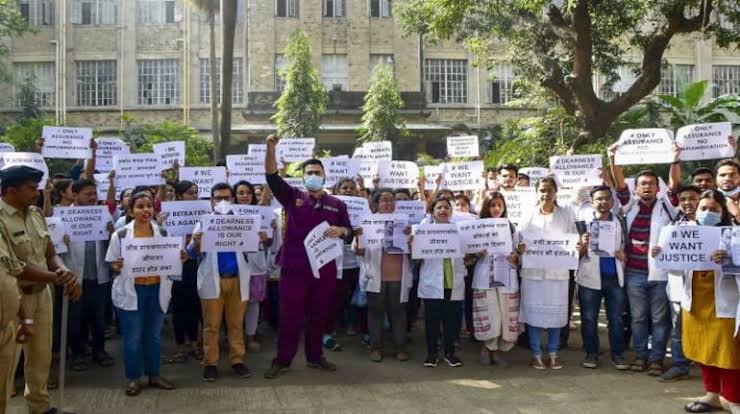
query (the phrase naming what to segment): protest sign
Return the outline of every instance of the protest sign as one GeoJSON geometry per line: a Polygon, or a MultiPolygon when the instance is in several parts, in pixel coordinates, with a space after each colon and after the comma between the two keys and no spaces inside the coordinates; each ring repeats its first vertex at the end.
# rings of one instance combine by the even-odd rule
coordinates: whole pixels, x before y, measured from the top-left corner
{"type": "Polygon", "coordinates": [[[359,162],[359,174],[363,179],[364,187],[370,189],[374,188],[373,180],[377,173],[377,162],[371,158],[370,154],[362,146],[354,149],[353,157],[351,158],[359,162]]]}
{"type": "MultiPolygon", "coordinates": [[[[108,191],[110,186],[109,173],[97,173],[92,175],[96,184],[96,188],[98,200],[107,200],[108,191]]],[[[123,190],[122,186],[119,184],[118,180],[115,180],[116,184],[114,196],[116,200],[120,200],[120,195],[123,190]]]]}
{"type": "Polygon", "coordinates": [[[541,179],[545,177],[550,173],[547,168],[539,167],[523,167],[518,170],[518,174],[524,174],[528,176],[530,180],[530,186],[535,186],[536,182],[541,179]]]}
{"type": "Polygon", "coordinates": [[[359,247],[367,249],[379,248],[383,248],[383,241],[385,237],[386,222],[393,222],[394,214],[372,214],[364,217],[360,224],[362,231],[359,241],[359,247]]]}
{"type": "Polygon", "coordinates": [[[367,199],[363,197],[357,197],[336,195],[334,196],[346,204],[352,227],[358,226],[364,217],[371,214],[369,204],[367,199]]]}
{"type": "Polygon", "coordinates": [[[118,155],[114,155],[113,161],[116,174],[116,182],[123,183],[128,187],[161,185],[165,183],[162,173],[162,164],[161,157],[152,153],[136,153],[138,154],[118,155]]]}
{"type": "Polygon", "coordinates": [[[15,152],[15,150],[14,146],[8,143],[6,143],[0,142],[0,153],[11,152],[15,152]]]}
{"type": "Polygon", "coordinates": [[[575,233],[532,233],[526,232],[521,235],[526,248],[522,256],[522,268],[553,270],[562,270],[566,269],[575,270],[578,268],[579,260],[579,255],[576,249],[576,245],[580,239],[579,235],[575,233]]]}
{"type": "Polygon", "coordinates": [[[270,206],[251,205],[237,204],[231,205],[232,211],[235,215],[260,215],[260,231],[267,232],[268,235],[272,234],[272,226],[274,209],[270,206]]]}
{"type": "Polygon", "coordinates": [[[602,166],[602,158],[600,154],[592,154],[590,155],[582,155],[556,156],[550,157],[550,169],[557,179],[563,188],[575,188],[600,185],[602,182],[601,175],[603,171],[602,166]]]}
{"type": "Polygon", "coordinates": [[[294,162],[302,162],[314,157],[315,138],[283,138],[278,143],[276,149],[277,160],[281,162],[291,163],[294,162]]]}
{"type": "Polygon", "coordinates": [[[266,150],[267,148],[266,144],[249,144],[247,154],[251,156],[260,157],[264,158],[266,154],[266,150]]]}
{"type": "Polygon", "coordinates": [[[325,265],[343,255],[343,241],[339,238],[330,238],[324,235],[331,226],[325,221],[313,228],[308,234],[304,240],[304,245],[314,277],[318,279],[320,276],[319,270],[325,265]]]}
{"type": "Polygon", "coordinates": [[[100,137],[95,139],[97,146],[96,152],[95,169],[102,173],[110,172],[113,168],[113,157],[116,155],[125,155],[130,154],[130,146],[121,140],[121,139],[113,137],[100,137]]]}
{"type": "Polygon", "coordinates": [[[443,168],[444,172],[444,178],[445,188],[455,191],[460,191],[478,189],[484,187],[484,165],[483,161],[474,161],[472,162],[467,162],[445,163],[443,168]]]}
{"type": "Polygon", "coordinates": [[[201,244],[201,251],[206,252],[257,252],[259,249],[259,232],[262,218],[258,215],[231,215],[207,214],[203,216],[201,221],[203,234],[201,244]]]}
{"type": "Polygon", "coordinates": [[[133,278],[157,275],[161,277],[171,276],[176,277],[181,277],[182,269],[181,253],[183,240],[179,237],[160,237],[153,238],[125,238],[121,240],[121,255],[123,259],[123,267],[122,274],[133,278]]]}
{"type": "Polygon", "coordinates": [[[412,189],[417,187],[419,172],[416,163],[409,161],[389,161],[386,160],[378,162],[378,175],[380,180],[379,187],[402,188],[412,189]]]}
{"type": "Polygon", "coordinates": [[[173,168],[175,160],[177,160],[180,167],[185,166],[185,145],[184,141],[172,141],[170,142],[166,142],[153,145],[153,153],[159,155],[160,160],[161,169],[164,170],[173,168]]]}
{"type": "MultiPolygon", "coordinates": [[[[285,182],[301,191],[307,191],[303,178],[299,177],[282,177],[285,182]]],[[[274,196],[273,199],[277,199],[274,196]]]]}
{"type": "Polygon", "coordinates": [[[719,249],[727,251],[727,257],[722,262],[722,270],[724,274],[735,274],[740,275],[740,227],[721,227],[720,245],[719,249]]]}
{"type": "Polygon", "coordinates": [[[104,241],[109,240],[108,223],[112,222],[111,216],[108,210],[107,206],[72,206],[68,207],[55,207],[53,213],[55,217],[59,217],[64,223],[71,242],[104,241]]]}
{"type": "Polygon", "coordinates": [[[90,159],[92,156],[92,150],[90,145],[92,137],[92,128],[55,127],[49,126],[43,126],[42,137],[44,141],[41,154],[46,158],[69,159],[90,159]]]}
{"type": "Polygon", "coordinates": [[[36,169],[43,172],[43,177],[39,184],[38,188],[42,190],[45,186],[49,176],[49,171],[43,156],[39,153],[21,152],[6,152],[0,154],[2,157],[2,170],[18,165],[25,165],[36,169]]]}
{"type": "Polygon", "coordinates": [[[325,158],[321,160],[324,167],[325,175],[325,179],[324,188],[332,188],[338,182],[343,179],[349,178],[355,181],[360,171],[360,161],[344,157],[334,157],[330,158],[325,158]]]}
{"type": "Polygon", "coordinates": [[[227,181],[225,167],[179,167],[179,181],[190,181],[197,185],[199,198],[210,198],[211,192],[211,188],[217,183],[222,183],[227,181]]]}
{"type": "Polygon", "coordinates": [[[714,159],[733,157],[735,152],[729,141],[732,134],[732,124],[729,122],[720,122],[716,123],[711,123],[688,125],[678,129],[676,136],[676,142],[681,149],[680,158],[683,161],[714,159]]]}
{"type": "Polygon", "coordinates": [[[211,202],[208,200],[196,200],[194,201],[163,201],[161,204],[161,211],[165,216],[164,226],[171,236],[186,236],[192,234],[196,224],[202,220],[203,216],[212,212],[211,202]]]}
{"type": "Polygon", "coordinates": [[[467,220],[456,223],[462,247],[462,252],[465,254],[471,253],[476,254],[484,250],[491,254],[499,254],[508,255],[513,252],[511,229],[508,219],[504,218],[488,218],[476,220],[467,220]]]}
{"type": "Polygon", "coordinates": [[[423,167],[423,172],[425,183],[425,190],[433,191],[437,187],[436,181],[440,174],[442,175],[440,186],[442,189],[445,183],[444,174],[444,163],[439,165],[432,165],[423,167]]]}
{"type": "Polygon", "coordinates": [[[57,254],[62,254],[68,252],[68,248],[64,240],[64,236],[66,233],[66,227],[64,223],[60,217],[46,217],[46,221],[50,234],[51,241],[57,254]]]}
{"type": "Polygon", "coordinates": [[[672,163],[674,159],[673,150],[673,132],[667,129],[653,128],[648,128],[644,129],[625,129],[620,136],[616,150],[615,161],[616,165],[652,164],[665,164],[672,163]]]}
{"type": "Polygon", "coordinates": [[[591,250],[602,252],[611,257],[615,256],[617,246],[616,233],[616,227],[618,223],[614,221],[593,220],[589,225],[589,229],[588,233],[590,238],[589,242],[591,250]]]}
{"type": "Polygon", "coordinates": [[[409,224],[417,224],[421,222],[426,215],[426,208],[425,204],[421,201],[415,200],[402,200],[396,201],[396,205],[395,212],[397,213],[406,214],[408,217],[409,224]]]}
{"type": "Polygon", "coordinates": [[[533,187],[528,188],[519,188],[514,191],[501,191],[506,203],[507,216],[512,223],[519,225],[530,216],[536,207],[536,203],[537,197],[533,187]]]}
{"type": "Polygon", "coordinates": [[[458,230],[455,224],[450,223],[448,224],[419,224],[413,227],[412,259],[424,259],[459,258],[463,256],[458,230]]]}
{"type": "Polygon", "coordinates": [[[377,161],[388,161],[392,160],[392,143],[389,141],[379,141],[375,142],[370,142],[364,143],[362,147],[371,159],[377,161]]]}
{"type": "Polygon", "coordinates": [[[228,177],[228,184],[233,185],[240,181],[245,180],[253,184],[266,184],[266,179],[265,172],[264,157],[254,156],[241,154],[239,155],[226,155],[226,164],[229,172],[228,177]]]}
{"type": "Polygon", "coordinates": [[[458,157],[479,157],[479,145],[477,136],[458,136],[456,137],[447,137],[447,153],[449,158],[458,157]]]}
{"type": "Polygon", "coordinates": [[[710,256],[719,249],[721,228],[713,226],[666,226],[661,228],[658,243],[662,251],[652,259],[656,267],[660,269],[681,271],[686,270],[713,270],[716,266],[710,256]]]}

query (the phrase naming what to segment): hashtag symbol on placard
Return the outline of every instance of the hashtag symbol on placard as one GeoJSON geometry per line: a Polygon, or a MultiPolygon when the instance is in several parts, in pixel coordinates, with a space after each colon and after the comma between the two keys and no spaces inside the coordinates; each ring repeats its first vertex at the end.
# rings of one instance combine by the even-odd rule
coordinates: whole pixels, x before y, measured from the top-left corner
{"type": "Polygon", "coordinates": [[[679,234],[675,231],[673,231],[671,236],[673,237],[671,238],[676,238],[678,235],[679,234]]]}

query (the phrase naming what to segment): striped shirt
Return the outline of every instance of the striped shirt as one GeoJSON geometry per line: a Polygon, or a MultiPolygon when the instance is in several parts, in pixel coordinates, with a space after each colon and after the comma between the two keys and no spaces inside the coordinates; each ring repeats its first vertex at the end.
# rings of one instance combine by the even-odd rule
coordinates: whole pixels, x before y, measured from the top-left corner
{"type": "MultiPolygon", "coordinates": [[[[652,213],[657,201],[657,199],[648,204],[639,199],[638,204],[639,210],[629,230],[626,248],[627,257],[626,268],[629,270],[647,274],[648,270],[648,258],[650,242],[650,237],[652,213]]],[[[630,200],[629,189],[617,189],[617,196],[623,205],[627,204],[630,200]]]]}

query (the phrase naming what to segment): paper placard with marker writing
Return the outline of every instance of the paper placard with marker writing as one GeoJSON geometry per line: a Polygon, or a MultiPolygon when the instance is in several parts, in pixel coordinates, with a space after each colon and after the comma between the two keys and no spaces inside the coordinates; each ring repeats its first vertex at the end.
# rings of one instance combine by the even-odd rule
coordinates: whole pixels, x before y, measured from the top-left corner
{"type": "Polygon", "coordinates": [[[714,226],[698,226],[689,225],[685,226],[666,226],[661,228],[658,243],[662,252],[653,258],[652,254],[648,254],[658,269],[681,271],[686,270],[712,270],[718,266],[711,260],[712,254],[719,249],[720,243],[721,228],[714,226]]]}
{"type": "Polygon", "coordinates": [[[135,278],[155,275],[162,277],[171,276],[177,278],[181,277],[182,271],[181,253],[183,240],[179,237],[160,237],[151,238],[125,238],[121,240],[121,254],[123,261],[122,275],[135,278]]]}
{"type": "Polygon", "coordinates": [[[233,215],[205,214],[201,220],[201,229],[203,233],[201,244],[201,252],[257,252],[259,249],[259,232],[262,218],[258,215],[233,215]]]}
{"type": "Polygon", "coordinates": [[[68,159],[90,159],[92,156],[91,142],[92,136],[92,128],[86,128],[58,127],[47,126],[43,127],[42,135],[44,142],[41,153],[43,157],[47,158],[68,159]]]}
{"type": "Polygon", "coordinates": [[[456,224],[441,224],[432,223],[428,224],[421,224],[413,226],[412,259],[423,259],[458,258],[463,257],[463,254],[458,229],[456,224]]]}
{"type": "Polygon", "coordinates": [[[623,131],[619,138],[615,156],[615,164],[620,165],[651,164],[665,164],[672,163],[674,159],[673,149],[674,136],[672,130],[657,128],[647,128],[645,129],[627,129],[623,131]]]}

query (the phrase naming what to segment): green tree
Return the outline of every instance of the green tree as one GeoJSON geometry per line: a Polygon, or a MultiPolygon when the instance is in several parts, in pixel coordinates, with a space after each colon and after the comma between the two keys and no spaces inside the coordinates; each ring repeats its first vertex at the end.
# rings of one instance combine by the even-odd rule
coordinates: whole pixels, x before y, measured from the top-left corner
{"type": "Polygon", "coordinates": [[[235,36],[237,13],[237,0],[221,0],[220,6],[222,17],[222,38],[221,97],[221,114],[220,133],[219,150],[220,156],[216,161],[224,161],[221,157],[225,157],[229,150],[231,142],[232,112],[232,99],[233,67],[235,36]]]}
{"type": "Polygon", "coordinates": [[[393,68],[387,64],[375,65],[371,75],[369,88],[364,98],[362,124],[359,129],[359,142],[382,141],[388,140],[394,142],[400,136],[408,135],[405,122],[399,111],[403,108],[404,104],[399,91],[398,85],[393,73],[393,68]]]}
{"type": "MultiPolygon", "coordinates": [[[[7,39],[20,36],[25,33],[32,30],[25,18],[21,14],[19,6],[20,1],[14,0],[0,0],[0,39],[7,39]]],[[[3,59],[9,52],[11,42],[4,41],[0,43],[0,80],[5,81],[10,80],[11,75],[7,68],[4,64],[3,59]]]]}
{"type": "Polygon", "coordinates": [[[132,152],[141,153],[152,152],[154,144],[173,141],[184,141],[186,150],[185,159],[186,166],[206,166],[213,165],[213,160],[211,156],[213,149],[213,143],[200,135],[197,130],[189,126],[176,122],[166,121],[156,124],[131,125],[134,121],[129,118],[130,123],[126,129],[127,133],[121,135],[122,139],[131,145],[132,152]]]}
{"type": "Polygon", "coordinates": [[[319,130],[321,123],[321,116],[325,112],[327,101],[327,94],[319,78],[318,72],[311,62],[311,52],[309,40],[303,31],[297,30],[291,35],[286,51],[286,57],[289,63],[286,69],[279,74],[285,79],[285,87],[280,97],[275,103],[278,112],[271,118],[277,123],[278,135],[288,137],[314,137],[319,130]]]}
{"type": "Polygon", "coordinates": [[[19,86],[18,97],[21,109],[21,113],[19,117],[19,121],[22,121],[26,119],[37,119],[42,118],[42,113],[39,107],[39,103],[37,97],[37,89],[35,85],[36,80],[34,74],[29,74],[19,86]]]}
{"type": "Polygon", "coordinates": [[[544,87],[576,122],[579,132],[572,144],[574,148],[583,143],[591,143],[606,135],[611,123],[650,93],[659,85],[664,52],[676,35],[694,33],[713,38],[719,47],[737,47],[740,30],[740,6],[737,0],[572,0],[565,1],[533,0],[408,0],[398,4],[396,14],[400,16],[406,33],[422,33],[428,41],[455,37],[486,60],[496,55],[512,62],[523,77],[544,87]],[[641,61],[635,68],[636,81],[622,94],[611,100],[598,98],[593,81],[595,73],[605,76],[607,87],[618,80],[617,68],[628,63],[627,56],[639,56],[641,61]]]}
{"type": "Polygon", "coordinates": [[[736,95],[727,95],[718,97],[706,102],[702,101],[709,87],[709,81],[700,81],[690,85],[677,96],[665,95],[657,95],[658,100],[664,109],[668,110],[671,114],[670,127],[677,128],[691,124],[710,122],[719,122],[726,121],[736,125],[740,124],[740,97],[736,95]]]}

